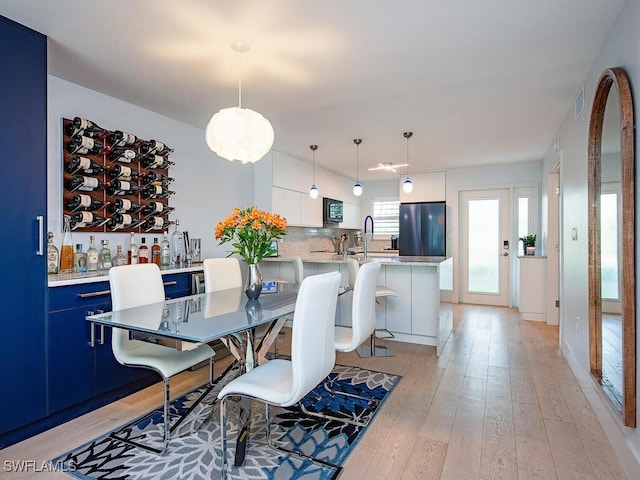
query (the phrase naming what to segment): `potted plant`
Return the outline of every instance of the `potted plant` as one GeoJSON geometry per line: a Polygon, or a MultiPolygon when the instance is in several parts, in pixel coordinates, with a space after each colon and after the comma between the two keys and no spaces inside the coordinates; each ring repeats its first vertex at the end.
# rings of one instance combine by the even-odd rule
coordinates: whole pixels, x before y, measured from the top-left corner
{"type": "Polygon", "coordinates": [[[535,255],[535,246],[537,235],[531,234],[519,238],[519,241],[523,241],[523,249],[524,255],[535,255]]]}

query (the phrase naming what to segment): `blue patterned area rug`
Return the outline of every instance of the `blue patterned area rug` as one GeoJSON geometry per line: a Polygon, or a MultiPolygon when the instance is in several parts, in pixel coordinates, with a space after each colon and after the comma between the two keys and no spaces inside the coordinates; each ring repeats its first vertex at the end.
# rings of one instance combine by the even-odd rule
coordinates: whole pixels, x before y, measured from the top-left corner
{"type": "MultiPolygon", "coordinates": [[[[301,402],[307,411],[324,412],[334,418],[325,419],[305,413],[298,405],[287,408],[272,408],[272,438],[277,444],[311,458],[302,458],[272,448],[266,443],[264,409],[262,402],[253,402],[249,441],[243,466],[230,468],[227,476],[231,479],[302,479],[325,480],[337,478],[345,461],[368,427],[401,377],[351,366],[336,365],[332,373],[301,402]],[[343,395],[330,395],[329,390],[351,393],[366,398],[366,401],[343,395]],[[339,416],[350,421],[338,420],[339,416]]],[[[116,439],[107,434],[51,460],[56,468],[80,479],[126,480],[203,479],[219,478],[221,467],[219,432],[219,410],[215,399],[226,379],[236,373],[230,369],[218,381],[206,398],[193,411],[174,433],[167,452],[162,457],[116,439]]],[[[162,436],[162,415],[160,410],[116,430],[118,436],[159,447],[162,436]]],[[[203,392],[203,387],[172,401],[172,413],[179,414],[187,410],[203,392]]],[[[228,441],[234,444],[237,437],[238,412],[233,411],[233,402],[229,402],[228,427],[228,441]]],[[[227,454],[232,464],[234,448],[228,448],[227,454]]]]}

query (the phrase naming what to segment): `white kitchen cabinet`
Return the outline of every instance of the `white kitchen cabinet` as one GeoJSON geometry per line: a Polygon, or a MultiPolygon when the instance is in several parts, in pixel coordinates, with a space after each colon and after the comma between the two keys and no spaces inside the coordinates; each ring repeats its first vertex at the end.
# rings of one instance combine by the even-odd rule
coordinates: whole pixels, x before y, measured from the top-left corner
{"type": "MultiPolygon", "coordinates": [[[[385,321],[385,328],[393,332],[411,334],[412,322],[412,288],[411,284],[412,278],[411,274],[412,270],[411,266],[395,265],[391,267],[382,267],[386,270],[385,275],[385,286],[397,292],[398,297],[390,297],[386,300],[385,321]]],[[[421,295],[425,297],[428,295],[421,295]]]]}
{"type": "Polygon", "coordinates": [[[519,256],[519,309],[522,320],[529,320],[547,322],[546,311],[546,256],[519,256]]]}
{"type": "Polygon", "coordinates": [[[299,226],[322,227],[322,204],[320,199],[311,199],[308,195],[299,192],[277,187],[272,187],[272,194],[271,211],[285,217],[289,226],[299,226]]]}
{"type": "Polygon", "coordinates": [[[399,181],[399,185],[400,203],[406,203],[444,201],[446,200],[446,175],[443,170],[442,172],[431,172],[412,174],[409,175],[413,184],[413,191],[410,193],[405,193],[402,188],[403,182],[407,175],[401,175],[399,181]]]}
{"type": "Polygon", "coordinates": [[[343,221],[340,225],[341,228],[345,228],[358,229],[362,228],[363,224],[362,223],[361,208],[359,204],[348,202],[343,202],[343,221]]]}

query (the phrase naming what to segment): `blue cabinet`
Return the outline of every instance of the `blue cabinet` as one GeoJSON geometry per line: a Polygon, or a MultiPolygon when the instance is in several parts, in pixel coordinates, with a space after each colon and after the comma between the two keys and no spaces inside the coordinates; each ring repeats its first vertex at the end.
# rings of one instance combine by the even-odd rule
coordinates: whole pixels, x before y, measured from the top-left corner
{"type": "MultiPolygon", "coordinates": [[[[121,366],[113,356],[111,348],[111,329],[92,325],[85,319],[89,312],[109,311],[111,307],[109,285],[108,281],[50,288],[50,304],[48,344],[48,403],[47,413],[51,414],[122,387],[128,387],[122,393],[130,393],[148,385],[149,381],[158,381],[159,377],[155,373],[145,369],[126,367],[121,366]]],[[[189,273],[163,275],[166,297],[174,297],[189,295],[189,273]]]]}
{"type": "Polygon", "coordinates": [[[0,194],[0,243],[10,247],[10,254],[3,256],[0,286],[0,303],[2,307],[2,324],[0,334],[0,383],[3,387],[3,409],[6,413],[0,423],[0,435],[39,419],[45,415],[45,343],[47,298],[46,251],[46,90],[47,37],[0,16],[0,63],[2,70],[0,77],[0,169],[4,179],[0,194]]]}

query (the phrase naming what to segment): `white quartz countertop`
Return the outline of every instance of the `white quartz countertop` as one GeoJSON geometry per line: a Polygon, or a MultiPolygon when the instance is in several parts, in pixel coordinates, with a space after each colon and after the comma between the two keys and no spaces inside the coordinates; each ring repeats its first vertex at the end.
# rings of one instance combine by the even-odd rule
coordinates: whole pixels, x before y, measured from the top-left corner
{"type": "MultiPolygon", "coordinates": [[[[48,287],[54,287],[83,284],[94,283],[105,281],[109,281],[108,271],[96,271],[98,272],[76,273],[65,273],[50,275],[48,277],[48,287]]],[[[161,268],[162,275],[200,271],[204,270],[202,264],[198,264],[190,267],[174,268],[176,267],[168,267],[161,268]]]]}
{"type": "MultiPolygon", "coordinates": [[[[400,265],[423,266],[437,266],[450,257],[433,257],[411,256],[400,256],[396,255],[382,256],[379,253],[368,255],[366,262],[379,262],[383,265],[400,265]]],[[[309,263],[344,263],[347,261],[341,256],[333,253],[315,252],[301,255],[302,261],[309,263]]],[[[292,257],[281,256],[279,257],[271,257],[263,259],[263,261],[278,262],[292,261],[292,257]]],[[[361,263],[365,263],[364,255],[359,254],[357,255],[348,255],[347,258],[355,258],[361,263]]]]}

